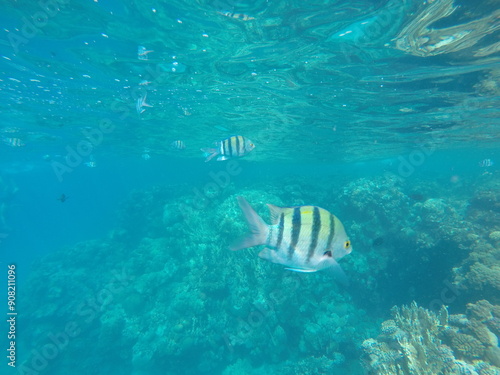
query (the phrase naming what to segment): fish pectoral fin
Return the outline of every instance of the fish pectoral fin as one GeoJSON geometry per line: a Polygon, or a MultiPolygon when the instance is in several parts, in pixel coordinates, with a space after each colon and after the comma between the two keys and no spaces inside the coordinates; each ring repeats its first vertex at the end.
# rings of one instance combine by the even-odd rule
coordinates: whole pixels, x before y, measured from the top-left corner
{"type": "Polygon", "coordinates": [[[284,269],[296,272],[300,272],[307,273],[315,272],[318,270],[314,269],[309,269],[293,268],[286,268],[284,269]]]}
{"type": "Polygon", "coordinates": [[[334,277],[336,281],[338,281],[341,285],[345,287],[349,286],[349,282],[348,278],[341,267],[338,262],[336,262],[333,258],[329,258],[322,262],[322,263],[326,263],[325,266],[334,277]]]}

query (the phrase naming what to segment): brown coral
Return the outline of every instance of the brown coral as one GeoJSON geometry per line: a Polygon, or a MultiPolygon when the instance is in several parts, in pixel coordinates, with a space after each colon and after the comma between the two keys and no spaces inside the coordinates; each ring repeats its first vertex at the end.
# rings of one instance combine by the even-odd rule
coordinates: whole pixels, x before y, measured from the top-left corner
{"type": "Polygon", "coordinates": [[[492,332],[498,337],[500,337],[500,318],[497,318],[495,317],[491,319],[486,321],[486,324],[491,332],[492,332]]]}
{"type": "Polygon", "coordinates": [[[448,316],[447,312],[444,308],[437,314],[418,306],[414,302],[411,306],[393,307],[392,312],[393,318],[382,323],[381,329],[382,333],[375,339],[367,339],[362,345],[364,352],[362,359],[369,374],[378,375],[417,374],[421,375],[482,374],[487,375],[500,374],[495,366],[500,365],[500,350],[497,346],[497,339],[488,328],[488,322],[496,322],[497,307],[485,300],[476,303],[467,305],[467,315],[461,314],[448,316]]]}
{"type": "Polygon", "coordinates": [[[500,266],[488,266],[478,262],[472,265],[469,271],[466,276],[466,280],[470,287],[477,290],[481,290],[485,288],[492,288],[498,291],[500,290],[500,266]]]}
{"type": "Polygon", "coordinates": [[[486,300],[481,300],[473,304],[471,303],[467,304],[466,314],[469,319],[487,320],[492,318],[492,313],[493,305],[486,300]]]}
{"type": "Polygon", "coordinates": [[[497,339],[495,335],[482,323],[479,320],[471,319],[468,326],[468,331],[476,338],[485,346],[490,346],[499,344],[497,339]]]}
{"type": "Polygon", "coordinates": [[[492,364],[497,367],[500,367],[500,348],[495,346],[494,346],[487,348],[485,354],[487,360],[492,364]]]}
{"type": "Polygon", "coordinates": [[[392,334],[396,332],[398,328],[395,321],[391,319],[391,320],[384,321],[381,326],[381,330],[383,334],[391,335],[392,334]]]}
{"type": "Polygon", "coordinates": [[[450,330],[445,331],[445,336],[448,340],[450,345],[455,353],[462,357],[469,359],[478,359],[482,357],[484,353],[485,348],[480,341],[469,335],[450,330]]]}

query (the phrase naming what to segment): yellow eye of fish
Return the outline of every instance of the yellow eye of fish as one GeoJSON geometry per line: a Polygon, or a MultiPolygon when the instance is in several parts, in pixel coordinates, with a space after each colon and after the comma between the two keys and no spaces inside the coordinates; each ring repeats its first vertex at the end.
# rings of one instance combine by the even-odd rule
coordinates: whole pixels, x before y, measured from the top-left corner
{"type": "Polygon", "coordinates": [[[344,245],[344,246],[347,250],[350,246],[350,241],[346,241],[344,245]]]}

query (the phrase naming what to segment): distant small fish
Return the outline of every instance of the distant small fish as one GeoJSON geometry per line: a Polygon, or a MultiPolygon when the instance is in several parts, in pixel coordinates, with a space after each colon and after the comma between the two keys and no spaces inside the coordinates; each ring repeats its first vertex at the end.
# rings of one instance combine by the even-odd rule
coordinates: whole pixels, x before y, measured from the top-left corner
{"type": "Polygon", "coordinates": [[[144,107],[153,107],[153,106],[146,103],[147,94],[146,92],[143,96],[138,98],[136,102],[136,109],[138,114],[141,114],[146,110],[142,108],[144,107]]]}
{"type": "Polygon", "coordinates": [[[410,199],[417,201],[423,201],[425,200],[425,196],[419,193],[413,193],[408,195],[410,199]]]}
{"type": "Polygon", "coordinates": [[[484,159],[477,164],[481,167],[490,167],[494,165],[494,161],[493,161],[490,159],[484,159]]]}
{"type": "Polygon", "coordinates": [[[95,168],[97,165],[92,155],[91,156],[90,154],[89,161],[84,163],[84,165],[85,165],[90,168],[95,168]]]}
{"type": "Polygon", "coordinates": [[[140,86],[146,86],[152,83],[151,81],[143,80],[142,79],[139,83],[140,86]]]}
{"type": "Polygon", "coordinates": [[[186,147],[185,143],[181,140],[176,140],[172,142],[170,146],[174,149],[177,150],[184,150],[186,147]]]}
{"type": "Polygon", "coordinates": [[[143,46],[138,46],[138,59],[141,60],[148,60],[148,56],[147,55],[152,52],[155,52],[152,50],[147,50],[147,48],[143,46]]]}
{"type": "Polygon", "coordinates": [[[142,155],[141,153],[141,158],[144,160],[149,160],[151,158],[150,154],[150,150],[149,148],[145,148],[143,151],[142,155]]]}
{"type": "Polygon", "coordinates": [[[25,146],[25,144],[22,140],[18,138],[8,137],[2,137],[2,139],[3,143],[11,147],[21,147],[25,146]]]}
{"type": "Polygon", "coordinates": [[[269,225],[260,217],[243,197],[238,197],[238,202],[247,222],[251,232],[247,237],[231,246],[230,250],[237,250],[265,244],[267,246],[258,254],[262,258],[286,266],[288,270],[300,272],[314,272],[325,269],[330,268],[340,277],[340,281],[347,281],[345,276],[337,261],[352,252],[352,246],[343,226],[339,219],[326,210],[316,206],[279,207],[269,204],[272,225],[269,225]]]}
{"type": "Polygon", "coordinates": [[[20,128],[16,127],[6,127],[1,129],[0,128],[0,132],[3,133],[8,133],[13,134],[11,133],[16,133],[20,132],[20,128]]]}
{"type": "Polygon", "coordinates": [[[255,147],[254,143],[248,139],[244,137],[239,135],[235,135],[225,139],[216,143],[216,148],[204,148],[200,149],[207,155],[205,162],[209,161],[216,156],[220,155],[217,159],[217,161],[221,161],[231,159],[229,158],[241,157],[247,154],[252,151],[255,147]]]}
{"type": "Polygon", "coordinates": [[[58,198],[56,199],[60,201],[62,202],[60,203],[64,203],[69,197],[64,194],[60,194],[62,195],[58,198]]]}
{"type": "Polygon", "coordinates": [[[246,14],[240,13],[235,13],[228,11],[217,11],[217,13],[227,17],[240,20],[245,21],[255,20],[255,18],[250,16],[246,14]]]}
{"type": "Polygon", "coordinates": [[[383,237],[379,237],[375,239],[374,238],[372,245],[375,247],[381,246],[384,242],[384,241],[383,237]]]}

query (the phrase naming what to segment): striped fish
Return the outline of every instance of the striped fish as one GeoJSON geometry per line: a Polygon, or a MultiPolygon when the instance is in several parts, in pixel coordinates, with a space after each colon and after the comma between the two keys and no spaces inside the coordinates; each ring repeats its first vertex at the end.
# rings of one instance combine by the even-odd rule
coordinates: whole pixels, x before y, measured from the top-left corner
{"type": "Polygon", "coordinates": [[[176,140],[172,142],[170,146],[174,149],[177,150],[184,150],[186,147],[185,143],[181,140],[176,140]]]}
{"type": "Polygon", "coordinates": [[[25,146],[25,144],[20,138],[10,137],[2,137],[2,139],[3,143],[9,146],[14,147],[21,147],[25,146]]]}
{"type": "Polygon", "coordinates": [[[342,282],[346,283],[346,278],[337,261],[352,251],[351,243],[340,220],[325,209],[315,206],[280,207],[269,204],[272,224],[268,226],[243,197],[238,197],[238,202],[251,231],[249,235],[239,242],[230,247],[231,250],[238,250],[263,244],[267,246],[258,254],[261,258],[286,266],[288,270],[303,272],[315,272],[322,269],[331,268],[337,275],[342,282]]]}
{"type": "Polygon", "coordinates": [[[255,20],[255,18],[248,15],[247,14],[230,12],[231,11],[217,11],[217,13],[227,17],[232,18],[239,20],[246,21],[255,20]]]}
{"type": "Polygon", "coordinates": [[[209,161],[219,154],[217,161],[221,161],[236,157],[241,157],[247,154],[252,151],[255,147],[252,141],[244,137],[239,135],[235,135],[218,142],[216,148],[204,148],[200,149],[207,155],[205,162],[209,161]]]}
{"type": "Polygon", "coordinates": [[[494,162],[490,159],[484,159],[478,163],[479,166],[484,168],[485,167],[490,167],[494,165],[494,162]]]}

